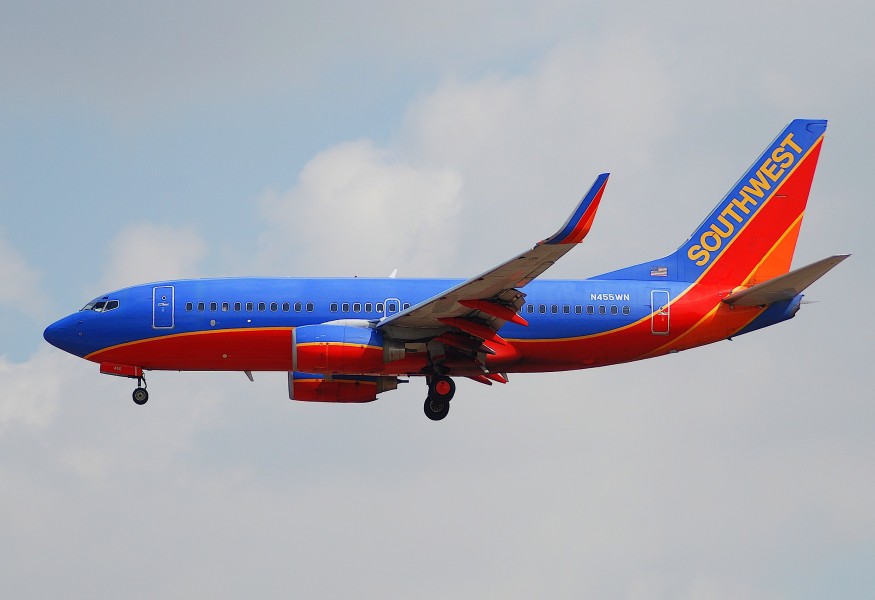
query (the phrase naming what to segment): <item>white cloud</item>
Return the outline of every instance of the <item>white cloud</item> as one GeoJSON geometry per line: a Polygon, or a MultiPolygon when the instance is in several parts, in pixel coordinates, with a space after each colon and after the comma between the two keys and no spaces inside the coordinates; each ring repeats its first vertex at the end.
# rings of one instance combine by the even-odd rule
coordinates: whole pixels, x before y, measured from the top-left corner
{"type": "Polygon", "coordinates": [[[0,396],[0,432],[19,425],[30,427],[45,427],[51,423],[58,409],[59,396],[64,388],[64,381],[72,365],[72,361],[56,352],[44,347],[29,361],[22,363],[11,362],[0,355],[0,388],[3,392],[0,396]]]}
{"type": "Polygon", "coordinates": [[[149,223],[128,225],[108,244],[105,257],[106,263],[100,283],[89,288],[107,291],[145,282],[199,276],[198,268],[200,261],[207,255],[207,245],[203,240],[192,228],[165,226],[149,223]]]}
{"type": "MultiPolygon", "coordinates": [[[[467,264],[482,259],[481,270],[549,235],[559,227],[597,175],[607,170],[614,173],[602,212],[615,210],[626,189],[635,191],[630,175],[646,180],[653,158],[678,118],[678,99],[672,73],[659,55],[656,42],[646,32],[630,30],[605,40],[593,39],[565,43],[553,49],[527,73],[511,76],[492,76],[470,81],[449,77],[407,111],[398,151],[459,168],[465,182],[462,199],[465,208],[460,254],[467,264]]],[[[586,242],[586,254],[591,258],[611,251],[605,246],[586,242]]],[[[598,219],[593,238],[602,235],[598,219]]]]}
{"type": "Polygon", "coordinates": [[[294,261],[296,274],[327,275],[384,275],[401,265],[401,275],[470,276],[510,257],[557,229],[596,175],[612,164],[629,165],[628,170],[644,168],[674,123],[676,101],[668,72],[650,49],[648,36],[633,31],[604,43],[576,42],[558,47],[527,74],[509,77],[494,76],[467,82],[451,77],[412,105],[396,138],[383,149],[366,140],[340,144],[316,156],[304,168],[294,190],[267,193],[259,203],[270,228],[262,238],[264,264],[275,270],[294,261]],[[465,204],[465,219],[459,219],[461,204],[465,204]]]}
{"type": "Polygon", "coordinates": [[[402,276],[438,275],[451,257],[457,242],[456,219],[459,211],[458,196],[462,184],[460,176],[451,169],[417,164],[399,159],[391,151],[377,148],[369,141],[359,141],[339,145],[317,155],[302,170],[298,184],[292,189],[283,193],[269,192],[260,200],[260,211],[269,227],[261,239],[262,257],[259,268],[290,271],[290,265],[295,265],[294,274],[349,276],[386,276],[396,267],[402,276]]]}
{"type": "Polygon", "coordinates": [[[99,375],[95,366],[49,350],[0,381],[4,388],[16,380],[51,379],[46,395],[53,407],[49,417],[7,420],[1,437],[0,470],[7,487],[0,504],[5,516],[0,533],[17,551],[5,563],[17,575],[7,582],[10,591],[49,591],[62,581],[71,596],[116,595],[138,581],[136,596],[183,597],[198,583],[219,597],[291,589],[309,596],[340,597],[355,589],[378,589],[389,595],[435,598],[492,592],[507,598],[580,594],[602,597],[767,598],[760,574],[785,568],[786,557],[810,561],[812,555],[795,543],[815,518],[819,548],[852,545],[871,536],[875,521],[863,499],[875,492],[863,475],[871,458],[825,432],[814,439],[797,436],[799,425],[816,429],[823,421],[811,413],[789,428],[781,423],[811,407],[800,403],[768,404],[770,385],[796,395],[805,382],[774,384],[802,365],[787,356],[746,381],[761,393],[740,397],[733,389],[712,389],[721,374],[749,362],[743,341],[710,350],[701,360],[695,354],[583,373],[516,376],[510,385],[490,388],[462,381],[453,414],[437,427],[422,416],[415,383],[365,406],[310,405],[286,400],[283,376],[260,374],[253,385],[240,374],[155,373],[150,380],[151,400],[141,408],[130,402],[130,381],[99,375]],[[667,394],[652,386],[652,397],[642,399],[637,379],[654,380],[680,366],[690,370],[685,387],[713,390],[698,397],[667,394]],[[421,563],[429,551],[443,556],[447,576],[422,587],[421,563]],[[144,554],[158,575],[140,579],[144,554]],[[49,561],[53,578],[30,577],[49,561]],[[83,551],[68,553],[71,543],[83,551]]]}
{"type": "Polygon", "coordinates": [[[527,173],[556,174],[559,168],[577,168],[595,158],[607,163],[621,161],[645,164],[652,160],[652,148],[675,124],[678,99],[671,72],[659,55],[657,43],[645,32],[628,31],[606,40],[581,40],[563,44],[552,50],[526,74],[505,77],[493,76],[467,82],[452,78],[445,80],[435,91],[416,103],[407,115],[407,129],[417,148],[430,158],[461,163],[474,170],[488,169],[488,177],[496,181],[525,182],[527,173]]]}

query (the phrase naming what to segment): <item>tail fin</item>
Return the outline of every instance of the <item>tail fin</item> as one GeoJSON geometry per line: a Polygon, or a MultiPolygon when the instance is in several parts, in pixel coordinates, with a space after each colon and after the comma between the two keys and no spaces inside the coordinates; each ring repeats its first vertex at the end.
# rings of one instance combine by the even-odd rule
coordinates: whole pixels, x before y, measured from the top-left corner
{"type": "Polygon", "coordinates": [[[699,281],[705,278],[712,282],[751,286],[771,279],[789,271],[827,123],[823,120],[808,120],[798,119],[791,122],[768,147],[692,235],[676,253],[679,280],[699,281]]]}

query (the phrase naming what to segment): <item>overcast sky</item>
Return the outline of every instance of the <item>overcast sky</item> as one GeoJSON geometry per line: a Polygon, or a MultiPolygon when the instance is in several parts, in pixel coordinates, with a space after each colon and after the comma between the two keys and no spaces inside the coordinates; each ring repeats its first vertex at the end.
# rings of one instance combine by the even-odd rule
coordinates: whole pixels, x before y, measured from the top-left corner
{"type": "Polygon", "coordinates": [[[0,4],[0,577],[6,597],[118,598],[291,597],[743,599],[875,596],[875,405],[871,381],[875,328],[866,304],[875,294],[872,184],[875,89],[875,9],[862,2],[446,2],[420,6],[406,2],[6,2],[0,4]],[[99,375],[97,366],[47,346],[43,327],[100,294],[137,282],[188,276],[283,275],[473,276],[554,232],[599,172],[612,173],[593,232],[547,275],[579,279],[668,253],[681,243],[785,124],[797,117],[831,120],[794,262],[797,267],[841,251],[855,254],[809,290],[802,311],[789,323],[680,355],[592,371],[516,376],[504,387],[461,381],[449,418],[434,424],[421,414],[425,387],[417,380],[362,407],[291,403],[282,374],[152,373],[147,406],[131,403],[132,381],[99,375]]]}

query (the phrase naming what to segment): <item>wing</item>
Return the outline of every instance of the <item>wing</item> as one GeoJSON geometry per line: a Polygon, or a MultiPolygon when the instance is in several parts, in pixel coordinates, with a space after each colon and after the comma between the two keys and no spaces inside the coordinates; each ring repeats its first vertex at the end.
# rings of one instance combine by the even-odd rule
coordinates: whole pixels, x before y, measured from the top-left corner
{"type": "Polygon", "coordinates": [[[518,290],[544,272],[588,234],[607,182],[608,174],[600,174],[594,183],[561,229],[550,237],[537,243],[534,247],[487,271],[391,317],[384,318],[377,327],[396,339],[411,340],[428,340],[439,336],[450,345],[472,349],[478,348],[482,341],[502,342],[495,332],[507,321],[528,325],[517,312],[522,305],[525,294],[518,290]]]}

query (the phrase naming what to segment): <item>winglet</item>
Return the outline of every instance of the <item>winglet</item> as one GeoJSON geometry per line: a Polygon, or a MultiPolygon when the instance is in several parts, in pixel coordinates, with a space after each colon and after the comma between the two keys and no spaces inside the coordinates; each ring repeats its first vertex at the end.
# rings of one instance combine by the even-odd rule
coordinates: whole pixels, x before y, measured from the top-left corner
{"type": "Polygon", "coordinates": [[[599,175],[590,189],[585,195],[565,224],[558,232],[540,243],[542,244],[576,244],[581,242],[588,233],[591,227],[610,173],[604,173],[599,175]]]}

